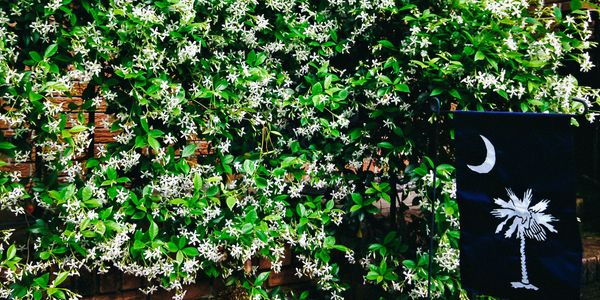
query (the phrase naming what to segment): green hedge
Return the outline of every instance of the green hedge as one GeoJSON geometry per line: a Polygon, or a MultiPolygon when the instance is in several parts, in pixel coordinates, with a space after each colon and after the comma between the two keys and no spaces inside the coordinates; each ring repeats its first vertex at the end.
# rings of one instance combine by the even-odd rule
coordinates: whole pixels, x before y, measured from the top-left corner
{"type": "MultiPolygon", "coordinates": [[[[375,203],[414,195],[413,204],[428,208],[433,162],[429,159],[432,115],[429,109],[430,97],[440,97],[443,110],[455,105],[458,109],[551,112],[574,112],[580,108],[570,100],[576,96],[598,104],[598,91],[578,84],[572,75],[557,75],[565,61],[578,62],[583,72],[592,68],[587,51],[592,47],[589,11],[576,10],[568,13],[524,0],[387,1],[239,0],[78,0],[21,0],[0,2],[0,119],[14,130],[14,136],[0,138],[3,164],[25,161],[34,147],[42,169],[32,179],[21,179],[13,172],[1,172],[0,208],[31,219],[27,244],[14,243],[6,230],[0,244],[0,297],[29,298],[70,298],[76,296],[60,283],[83,267],[102,273],[112,267],[149,280],[148,293],[161,287],[183,296],[182,286],[202,276],[220,278],[230,285],[244,287],[251,298],[345,298],[360,289],[380,298],[420,298],[427,293],[427,213],[413,214],[404,202],[391,207],[393,218],[382,217],[375,203]],[[263,284],[270,273],[243,268],[247,260],[262,257],[273,260],[273,272],[279,271],[285,247],[290,245],[298,260],[297,274],[313,283],[305,290],[267,290],[263,284]],[[94,111],[104,98],[114,122],[102,125],[117,134],[116,141],[101,149],[99,157],[81,161],[76,158],[89,152],[95,125],[85,120],[86,111],[94,111]],[[81,106],[56,104],[49,99],[68,94],[79,81],[88,82],[81,106]],[[198,140],[211,144],[210,151],[197,156],[198,140]],[[345,275],[360,272],[360,280],[345,275]],[[82,111],[75,117],[67,111],[82,111]]],[[[458,279],[458,216],[452,165],[440,164],[437,186],[441,194],[435,217],[437,222],[432,294],[438,298],[466,297],[458,279]]],[[[449,132],[443,131],[440,162],[450,161],[449,132]]]]}

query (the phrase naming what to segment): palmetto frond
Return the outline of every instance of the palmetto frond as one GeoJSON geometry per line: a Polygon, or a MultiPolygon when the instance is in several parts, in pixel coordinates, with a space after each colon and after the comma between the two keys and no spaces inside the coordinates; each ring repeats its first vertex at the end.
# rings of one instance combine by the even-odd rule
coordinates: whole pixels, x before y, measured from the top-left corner
{"type": "Polygon", "coordinates": [[[531,211],[534,212],[542,212],[546,210],[549,202],[549,200],[545,199],[543,200],[542,200],[535,205],[530,208],[531,211]]]}
{"type": "Polygon", "coordinates": [[[532,195],[532,191],[531,189],[527,189],[524,194],[522,201],[524,207],[529,207],[530,203],[531,205],[532,195]]]}
{"type": "Polygon", "coordinates": [[[513,220],[512,224],[510,226],[506,231],[504,235],[506,238],[510,238],[516,230],[517,233],[515,237],[520,238],[523,231],[522,220],[520,220],[520,218],[515,217],[513,220]]]}
{"type": "Polygon", "coordinates": [[[511,201],[505,201],[499,198],[495,198],[494,201],[495,203],[503,208],[510,209],[515,209],[515,206],[513,202],[511,201]]]}
{"type": "Polygon", "coordinates": [[[545,199],[530,207],[533,198],[531,189],[526,190],[522,199],[519,199],[512,190],[507,188],[507,194],[510,200],[506,201],[496,197],[493,202],[501,207],[493,210],[490,214],[499,219],[505,219],[496,227],[496,233],[500,233],[505,227],[505,225],[510,224],[504,233],[504,237],[508,238],[512,236],[516,233],[516,237],[520,238],[523,236],[541,241],[546,239],[546,231],[556,232],[555,227],[549,223],[558,220],[551,215],[543,213],[548,207],[549,200],[545,199]]]}

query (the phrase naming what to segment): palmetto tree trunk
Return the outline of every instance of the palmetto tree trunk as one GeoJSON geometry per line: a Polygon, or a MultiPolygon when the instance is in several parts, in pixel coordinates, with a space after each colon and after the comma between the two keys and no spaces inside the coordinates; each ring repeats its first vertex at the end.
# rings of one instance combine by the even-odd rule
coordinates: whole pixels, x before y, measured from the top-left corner
{"type": "Polygon", "coordinates": [[[525,234],[521,234],[520,239],[520,248],[521,276],[521,280],[517,282],[511,282],[512,287],[515,288],[523,288],[527,289],[538,290],[538,287],[535,286],[529,283],[528,274],[526,266],[525,243],[525,234]]]}
{"type": "Polygon", "coordinates": [[[524,234],[521,234],[520,241],[520,251],[521,273],[522,277],[521,282],[524,284],[529,284],[526,266],[525,245],[525,238],[524,234]]]}

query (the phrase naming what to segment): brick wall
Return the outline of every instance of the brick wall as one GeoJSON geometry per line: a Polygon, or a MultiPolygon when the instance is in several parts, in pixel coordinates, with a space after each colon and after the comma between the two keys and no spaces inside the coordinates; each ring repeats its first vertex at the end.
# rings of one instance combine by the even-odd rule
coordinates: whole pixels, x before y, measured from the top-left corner
{"type": "Polygon", "coordinates": [[[581,300],[595,300],[600,299],[600,236],[594,235],[596,236],[585,236],[583,239],[583,246],[584,250],[581,283],[582,283],[581,292],[581,300]]]}
{"type": "MultiPolygon", "coordinates": [[[[96,274],[92,272],[82,271],[80,276],[72,279],[67,284],[82,295],[84,300],[154,300],[171,299],[174,293],[158,289],[153,295],[147,295],[141,292],[140,289],[149,286],[147,282],[141,278],[125,274],[113,268],[104,274],[96,274]]],[[[234,286],[228,287],[220,280],[205,278],[198,278],[196,284],[184,286],[187,291],[184,299],[188,300],[197,299],[207,299],[240,300],[248,298],[243,289],[234,286]]],[[[294,275],[295,269],[291,253],[288,248],[285,254],[282,269],[280,273],[272,273],[265,284],[267,288],[282,287],[289,287],[303,285],[304,281],[299,279],[294,275]]],[[[270,262],[266,260],[262,259],[254,262],[259,268],[259,272],[269,270],[270,266],[270,262]]]]}

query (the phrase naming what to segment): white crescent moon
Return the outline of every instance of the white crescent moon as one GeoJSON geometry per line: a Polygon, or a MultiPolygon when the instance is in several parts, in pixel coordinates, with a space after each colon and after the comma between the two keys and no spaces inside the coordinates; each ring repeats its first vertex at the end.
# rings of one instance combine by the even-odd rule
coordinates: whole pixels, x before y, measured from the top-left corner
{"type": "Polygon", "coordinates": [[[495,164],[496,160],[495,149],[493,145],[485,136],[481,135],[480,136],[481,138],[484,142],[486,148],[486,152],[487,152],[485,160],[482,164],[475,166],[471,165],[467,165],[468,168],[475,172],[483,174],[488,173],[492,170],[495,164]]]}

